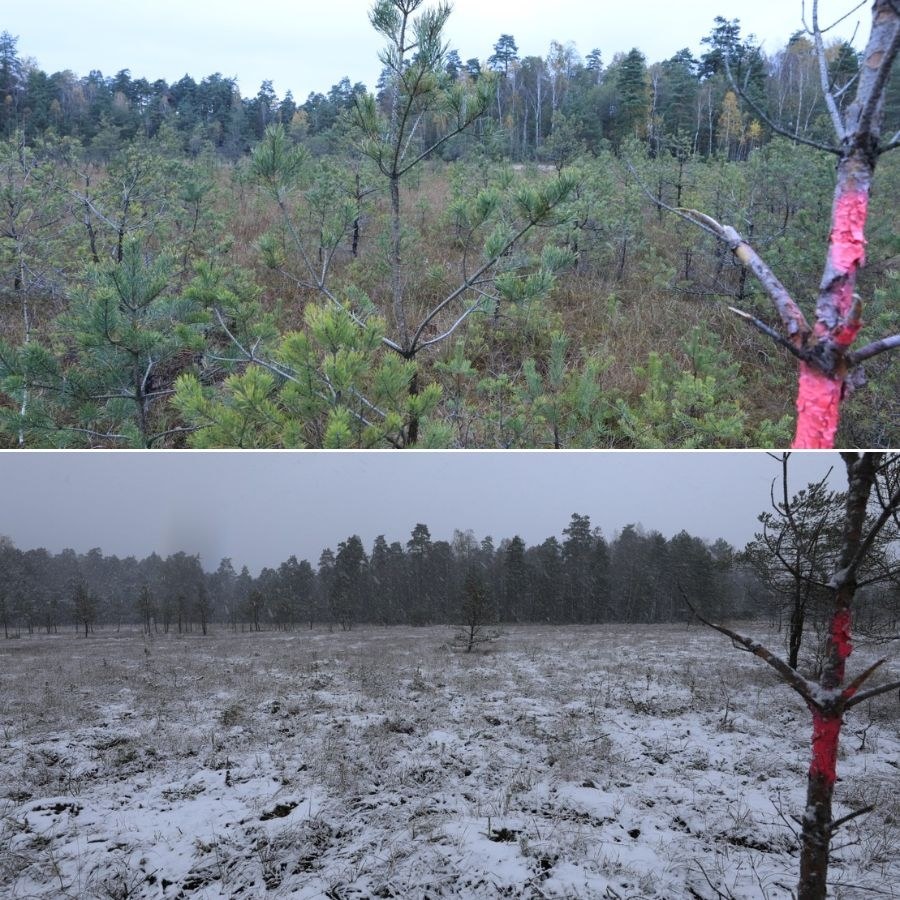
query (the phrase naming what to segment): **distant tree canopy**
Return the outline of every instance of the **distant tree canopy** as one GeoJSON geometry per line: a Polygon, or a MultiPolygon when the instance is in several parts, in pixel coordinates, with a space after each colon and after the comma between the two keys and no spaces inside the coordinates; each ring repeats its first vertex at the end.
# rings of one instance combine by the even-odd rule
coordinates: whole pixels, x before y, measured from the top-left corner
{"type": "Polygon", "coordinates": [[[721,541],[710,545],[683,532],[670,539],[631,524],[609,542],[585,515],[574,514],[561,543],[555,537],[529,548],[518,534],[495,545],[490,536],[479,541],[471,531],[455,531],[451,541],[433,539],[426,524],[417,523],[405,544],[378,535],[368,553],[357,534],[322,552],[316,566],[292,556],[277,567],[265,568],[254,578],[224,558],[213,572],[203,572],[198,557],[179,552],[165,558],[154,553],[143,559],[106,556],[97,548],[84,555],[68,550],[53,555],[42,549],[19,551],[9,540],[0,547],[0,616],[8,634],[68,628],[88,629],[128,624],[159,631],[201,630],[210,622],[248,629],[298,627],[316,622],[349,629],[356,623],[399,624],[456,623],[476,572],[479,602],[497,621],[579,623],[676,621],[688,616],[677,595],[677,580],[689,578],[701,603],[712,612],[735,615],[744,609],[750,584],[731,547],[721,541]]]}
{"type": "MultiPolygon", "coordinates": [[[[618,147],[627,136],[668,141],[682,134],[695,153],[741,155],[768,138],[769,131],[747,113],[741,113],[735,145],[723,140],[718,127],[728,92],[727,62],[740,72],[749,93],[780,121],[791,121],[799,132],[816,132],[827,113],[816,75],[814,47],[800,32],[784,48],[765,56],[752,35],[742,36],[739,20],[719,17],[702,41],[707,50],[696,60],[687,49],[664,61],[649,64],[638,47],[616,55],[605,68],[596,48],[581,58],[574,43],[549,40],[546,56],[521,58],[514,34],[501,34],[486,59],[470,58],[465,64],[458,50],[448,51],[442,65],[449,80],[477,80],[484,69],[500,73],[496,102],[484,114],[508,134],[504,150],[517,160],[533,158],[558,124],[557,113],[578,122],[578,135],[590,152],[598,152],[607,141],[618,147]]],[[[0,40],[0,135],[11,136],[18,130],[31,142],[48,133],[75,138],[82,146],[99,151],[105,144],[127,142],[139,136],[152,137],[168,124],[185,152],[194,152],[205,143],[227,157],[243,155],[262,137],[268,124],[279,123],[307,141],[341,126],[342,117],[367,87],[346,77],[326,90],[311,92],[304,102],[298,104],[290,92],[278,98],[271,80],[264,80],[255,95],[243,95],[236,80],[215,72],[197,82],[187,74],[175,83],[134,75],[128,68],[109,76],[95,70],[81,77],[68,70],[48,74],[19,54],[19,37],[3,32],[0,40]]],[[[840,85],[854,78],[859,65],[858,53],[845,41],[835,41],[828,52],[831,77],[840,85]]],[[[889,105],[900,105],[900,85],[895,77],[889,105]]]]}
{"type": "MultiPolygon", "coordinates": [[[[143,559],[106,556],[98,547],[82,555],[68,549],[54,555],[43,549],[18,550],[10,540],[0,541],[0,620],[7,636],[68,628],[87,634],[91,629],[131,625],[158,632],[204,631],[212,623],[241,630],[292,629],[317,623],[348,630],[360,623],[391,625],[526,623],[590,624],[676,622],[691,618],[681,592],[689,588],[693,604],[706,615],[729,618],[770,616],[777,625],[783,620],[783,585],[760,570],[758,537],[740,554],[723,539],[708,542],[682,531],[670,538],[632,523],[608,540],[586,515],[575,513],[563,531],[562,542],[553,536],[531,547],[518,535],[495,542],[489,535],[479,541],[471,530],[455,530],[450,541],[433,538],[426,523],[417,523],[405,543],[378,535],[368,553],[357,534],[321,552],[316,565],[293,556],[276,567],[266,567],[254,578],[244,566],[238,573],[230,557],[222,560],[214,571],[204,572],[198,556],[177,552],[165,558],[153,553],[143,559]]],[[[895,583],[880,581],[867,588],[867,619],[896,626],[900,616],[900,596],[895,583]]],[[[841,494],[830,499],[839,515],[841,494]]],[[[891,530],[892,554],[896,556],[896,532],[891,530]]]]}

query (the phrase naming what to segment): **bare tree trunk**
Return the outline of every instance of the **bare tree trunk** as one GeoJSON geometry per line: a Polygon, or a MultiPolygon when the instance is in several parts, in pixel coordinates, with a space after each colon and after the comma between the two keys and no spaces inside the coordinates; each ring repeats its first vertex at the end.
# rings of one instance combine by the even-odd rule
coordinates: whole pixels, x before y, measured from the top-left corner
{"type": "MultiPolygon", "coordinates": [[[[798,900],[823,900],[826,896],[830,840],[835,826],[832,821],[832,799],[836,775],[837,754],[845,705],[842,701],[811,708],[813,720],[812,759],[808,777],[807,804],[803,820],[801,847],[801,866],[798,900]]],[[[847,571],[859,554],[868,501],[875,480],[880,454],[846,454],[848,485],[843,547],[839,564],[839,573],[847,571]]],[[[852,653],[851,628],[851,608],[856,589],[855,572],[835,590],[834,609],[826,649],[826,660],[820,683],[821,688],[844,699],[845,662],[852,653]]]]}
{"type": "Polygon", "coordinates": [[[407,350],[410,344],[410,337],[403,300],[402,283],[402,260],[401,247],[402,235],[400,197],[400,181],[399,176],[393,174],[390,180],[391,215],[391,244],[392,294],[394,317],[400,337],[401,346],[407,350]]]}
{"type": "MultiPolygon", "coordinates": [[[[407,428],[407,438],[406,442],[408,446],[414,446],[418,443],[420,423],[419,417],[415,413],[411,413],[407,428]]],[[[409,396],[414,397],[419,394],[419,386],[418,371],[416,371],[410,381],[409,390],[409,396]]]]}
{"type": "Polygon", "coordinates": [[[789,647],[788,664],[793,669],[798,668],[799,655],[802,639],[805,616],[805,606],[803,595],[802,585],[798,582],[794,586],[794,595],[789,626],[789,647]]]}
{"type": "Polygon", "coordinates": [[[845,684],[846,662],[853,650],[851,637],[852,611],[859,570],[885,525],[897,516],[900,505],[900,488],[894,488],[890,496],[879,495],[881,511],[872,523],[865,521],[868,505],[884,455],[879,453],[843,453],[848,479],[840,557],[830,583],[833,593],[833,611],[826,646],[826,659],[819,682],[808,680],[763,645],[728,628],[705,620],[688,601],[698,618],[756,655],[777,671],[783,681],[804,699],[812,715],[811,764],[808,772],[806,809],[802,818],[800,871],[797,900],[826,900],[831,839],[840,826],[872,808],[867,806],[835,821],[831,816],[840,736],[844,713],[852,707],[899,688],[900,682],[887,683],[864,691],[859,689],[886,660],[882,659],[845,684]]]}
{"type": "Polygon", "coordinates": [[[361,185],[361,180],[358,167],[355,176],[355,189],[356,211],[352,227],[352,256],[357,259],[359,253],[360,231],[360,223],[362,215],[362,199],[363,195],[361,185]]]}

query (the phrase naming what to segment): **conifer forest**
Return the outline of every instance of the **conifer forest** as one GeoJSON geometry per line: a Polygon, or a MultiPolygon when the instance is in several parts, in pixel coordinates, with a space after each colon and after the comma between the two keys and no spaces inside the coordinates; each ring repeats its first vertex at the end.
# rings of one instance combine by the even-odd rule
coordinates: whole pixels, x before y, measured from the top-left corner
{"type": "Polygon", "coordinates": [[[704,51],[651,61],[635,46],[610,57],[555,38],[544,56],[520,56],[514,34],[502,34],[484,60],[449,47],[443,36],[450,9],[438,3],[376,3],[367,22],[383,37],[382,76],[374,86],[342,81],[301,101],[263,82],[257,93],[218,73],[168,83],[148,73],[44,72],[17,36],[3,32],[0,48],[0,440],[7,447],[84,448],[511,448],[784,447],[794,436],[795,405],[841,404],[841,418],[819,429],[840,446],[889,447],[898,444],[898,369],[888,352],[898,344],[898,154],[900,84],[889,34],[897,14],[888,2],[877,6],[865,50],[801,22],[786,46],[764,50],[736,19],[718,17],[702,40],[704,51]],[[849,244],[840,244],[843,183],[862,165],[871,202],[849,244]],[[828,254],[813,327],[799,309],[814,296],[828,254]]]}

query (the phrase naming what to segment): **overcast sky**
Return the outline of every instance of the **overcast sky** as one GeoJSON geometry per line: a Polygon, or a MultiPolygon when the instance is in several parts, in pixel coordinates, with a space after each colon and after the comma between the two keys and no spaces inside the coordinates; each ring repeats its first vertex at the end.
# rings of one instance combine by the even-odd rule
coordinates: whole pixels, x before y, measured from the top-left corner
{"type": "MultiPolygon", "coordinates": [[[[48,72],[70,69],[80,76],[99,68],[107,77],[126,67],[136,77],[174,81],[187,73],[198,80],[217,71],[238,78],[244,96],[255,95],[263,79],[272,79],[279,97],[290,88],[300,102],[312,91],[325,91],[345,75],[372,88],[380,70],[377,53],[383,43],[368,23],[369,0],[303,0],[219,0],[215,3],[177,0],[129,0],[124,4],[105,0],[43,0],[39,2],[3,3],[0,28],[20,37],[19,54],[32,57],[48,72]]],[[[700,53],[700,39],[710,32],[716,15],[740,19],[745,34],[753,33],[773,53],[802,25],[801,0],[755,0],[751,4],[728,0],[643,0],[639,3],[604,0],[455,0],[447,36],[463,58],[487,59],[502,32],[514,35],[522,55],[544,55],[551,40],[574,41],[582,56],[599,47],[607,63],[616,52],[639,47],[652,63],[669,57],[685,46],[700,53]]],[[[851,0],[821,0],[821,24],[827,24],[853,7],[851,0]]],[[[850,37],[856,23],[862,21],[861,40],[868,35],[868,3],[832,34],[850,37]]]]}
{"type": "MultiPolygon", "coordinates": [[[[358,533],[368,551],[378,533],[405,544],[415,523],[427,523],[433,539],[452,539],[453,529],[473,529],[478,539],[490,534],[496,541],[518,534],[530,545],[562,532],[575,512],[586,515],[610,537],[628,523],[639,523],[670,537],[683,529],[708,541],[721,537],[740,547],[753,535],[757,514],[768,507],[771,480],[780,474],[780,466],[763,452],[619,453],[436,453],[66,452],[0,453],[0,535],[7,535],[23,550],[42,546],[55,553],[69,546],[80,553],[99,546],[106,554],[143,557],[155,550],[164,556],[179,550],[200,554],[205,568],[213,570],[224,555],[256,572],[263,566],[276,566],[292,554],[316,564],[320,551],[358,533]]],[[[837,453],[805,453],[792,456],[792,488],[799,489],[834,468],[834,486],[843,487],[843,465],[837,453]]]]}

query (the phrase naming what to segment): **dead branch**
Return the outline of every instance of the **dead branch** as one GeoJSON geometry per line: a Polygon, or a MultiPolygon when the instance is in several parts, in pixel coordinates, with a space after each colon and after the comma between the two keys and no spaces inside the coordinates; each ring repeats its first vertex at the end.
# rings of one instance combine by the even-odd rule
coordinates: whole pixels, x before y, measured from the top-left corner
{"type": "Polygon", "coordinates": [[[900,487],[897,487],[892,495],[883,506],[882,512],[867,534],[865,538],[860,544],[854,556],[846,567],[838,574],[843,583],[854,578],[858,569],[878,535],[900,507],[900,487]]]}
{"type": "Polygon", "coordinates": [[[700,622],[730,638],[734,642],[744,647],[750,652],[763,660],[778,672],[783,681],[795,690],[810,705],[821,710],[821,702],[815,698],[813,691],[814,685],[793,669],[779,657],[763,645],[734,631],[727,627],[710,621],[703,617],[690,601],[680,584],[679,590],[686,604],[700,622]]]}
{"type": "Polygon", "coordinates": [[[844,702],[844,708],[848,709],[861,703],[894,690],[900,690],[900,681],[896,681],[879,686],[857,694],[853,697],[844,702]]]}
{"type": "Polygon", "coordinates": [[[858,817],[874,811],[877,807],[873,805],[869,805],[833,821],[830,825],[830,829],[832,833],[840,827],[848,823],[858,817]]]}
{"type": "Polygon", "coordinates": [[[846,137],[846,127],[840,112],[829,81],[827,60],[826,60],[824,43],[818,20],[818,0],[813,0],[812,9],[812,33],[819,70],[822,90],[826,105],[839,141],[843,142],[846,137]]]}
{"type": "Polygon", "coordinates": [[[844,688],[841,695],[844,700],[848,700],[856,694],[858,690],[871,676],[879,668],[886,662],[886,659],[881,659],[866,669],[844,688]]]}
{"type": "Polygon", "coordinates": [[[734,307],[728,307],[729,311],[740,317],[763,334],[770,338],[777,344],[787,350],[793,355],[801,360],[805,360],[805,355],[792,343],[786,339],[775,330],[756,317],[747,312],[734,307]]]}
{"type": "Polygon", "coordinates": [[[864,361],[885,352],[900,349],[900,333],[871,343],[856,351],[850,353],[847,358],[850,365],[856,367],[864,361]]]}
{"type": "Polygon", "coordinates": [[[804,315],[788,291],[751,245],[747,243],[732,226],[724,226],[711,217],[692,209],[682,209],[678,211],[681,217],[698,225],[728,245],[738,260],[756,276],[774,304],[789,337],[798,342],[798,351],[802,346],[802,340],[811,330],[804,315]]]}

